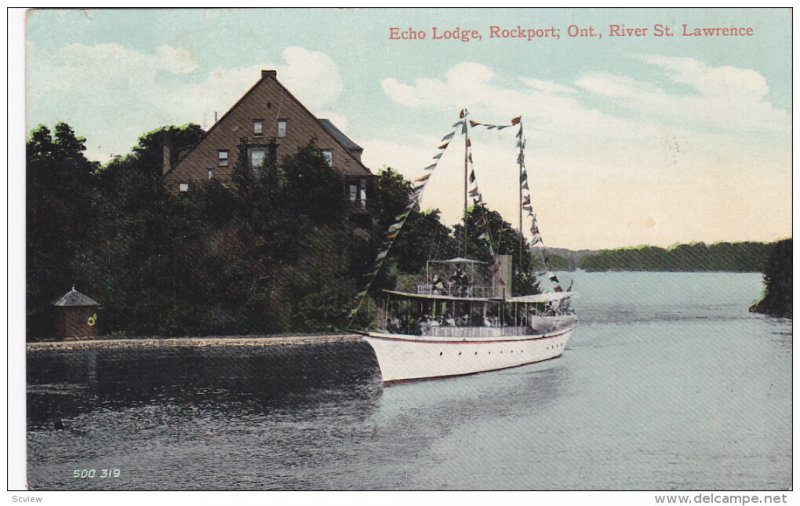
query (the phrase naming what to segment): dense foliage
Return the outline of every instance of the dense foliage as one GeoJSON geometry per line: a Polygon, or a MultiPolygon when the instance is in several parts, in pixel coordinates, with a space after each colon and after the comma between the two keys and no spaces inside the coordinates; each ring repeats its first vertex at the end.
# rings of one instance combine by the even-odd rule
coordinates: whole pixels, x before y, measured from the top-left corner
{"type": "Polygon", "coordinates": [[[730,243],[725,242],[709,245],[701,243],[683,244],[666,249],[652,246],[607,250],[602,250],[582,258],[578,263],[579,268],[589,271],[680,271],[686,272],[699,271],[749,272],[759,272],[774,245],[754,242],[730,243]]]}
{"type": "MultiPolygon", "coordinates": [[[[381,171],[373,182],[368,203],[369,227],[344,198],[340,176],[327,164],[313,143],[282,159],[280,170],[272,164],[253,171],[242,153],[229,186],[212,180],[175,195],[165,190],[162,180],[163,143],[168,139],[174,156],[200,140],[204,132],[196,125],[162,128],[144,134],[128,156],[116,158],[103,166],[86,159],[84,141],[66,124],[57,124],[53,132],[42,125],[32,132],[27,145],[27,337],[47,337],[54,331],[52,302],[72,286],[101,303],[98,333],[108,335],[193,335],[324,331],[346,328],[355,293],[362,289],[388,227],[411,202],[411,184],[391,168],[381,171]]],[[[371,300],[381,291],[423,270],[427,259],[456,257],[460,226],[455,231],[441,222],[438,210],[422,212],[414,208],[370,291],[371,300]]],[[[496,212],[486,210],[498,253],[516,254],[519,236],[496,212]]],[[[473,209],[468,223],[469,255],[489,259],[486,243],[478,239],[477,210],[473,209]]],[[[528,256],[522,262],[523,272],[535,267],[528,256]]],[[[368,316],[361,313],[354,325],[364,325],[368,316]]]]}
{"type": "Polygon", "coordinates": [[[792,239],[788,239],[777,242],[764,266],[763,276],[765,288],[764,298],[757,304],[752,307],[751,311],[788,318],[792,318],[792,239]]]}

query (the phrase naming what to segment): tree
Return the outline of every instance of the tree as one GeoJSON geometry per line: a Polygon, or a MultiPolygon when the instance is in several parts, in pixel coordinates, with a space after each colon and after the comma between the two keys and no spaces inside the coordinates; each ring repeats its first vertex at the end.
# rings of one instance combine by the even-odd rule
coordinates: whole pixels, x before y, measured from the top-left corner
{"type": "Polygon", "coordinates": [[[57,123],[53,132],[41,125],[32,131],[26,147],[26,275],[27,279],[26,294],[27,336],[45,336],[51,332],[50,304],[74,284],[80,287],[85,279],[70,261],[93,240],[97,218],[92,209],[97,196],[96,174],[100,165],[85,158],[85,139],[77,136],[68,124],[57,123]]]}

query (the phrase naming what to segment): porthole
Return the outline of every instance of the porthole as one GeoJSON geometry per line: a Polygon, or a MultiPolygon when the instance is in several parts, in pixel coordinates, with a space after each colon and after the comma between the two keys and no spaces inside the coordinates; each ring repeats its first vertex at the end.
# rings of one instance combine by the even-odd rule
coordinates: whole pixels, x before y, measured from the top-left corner
{"type": "Polygon", "coordinates": [[[462,354],[462,352],[459,352],[458,355],[461,356],[462,354]]]}
{"type": "Polygon", "coordinates": [[[513,350],[511,350],[510,353],[513,353],[513,350]]]}
{"type": "Polygon", "coordinates": [[[478,353],[479,352],[475,351],[474,355],[478,355],[478,353]]]}
{"type": "Polygon", "coordinates": [[[443,352],[440,352],[439,356],[442,356],[443,354],[443,352]]]}

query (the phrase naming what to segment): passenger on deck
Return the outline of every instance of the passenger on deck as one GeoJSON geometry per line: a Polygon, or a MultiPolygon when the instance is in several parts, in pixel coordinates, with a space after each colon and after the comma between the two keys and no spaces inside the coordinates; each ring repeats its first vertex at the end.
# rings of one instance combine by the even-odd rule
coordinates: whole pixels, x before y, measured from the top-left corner
{"type": "Polygon", "coordinates": [[[445,286],[444,282],[438,274],[434,274],[432,281],[432,288],[434,294],[438,294],[445,293],[445,286]]]}
{"type": "Polygon", "coordinates": [[[468,281],[463,269],[459,264],[454,272],[451,278],[452,283],[454,290],[454,292],[461,296],[465,296],[468,288],[468,281]]]}

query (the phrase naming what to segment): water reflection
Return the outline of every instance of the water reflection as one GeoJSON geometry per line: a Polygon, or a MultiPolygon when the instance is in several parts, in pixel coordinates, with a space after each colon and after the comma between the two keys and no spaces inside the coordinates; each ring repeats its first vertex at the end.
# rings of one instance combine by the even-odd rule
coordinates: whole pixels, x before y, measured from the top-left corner
{"type": "Polygon", "coordinates": [[[228,413],[255,414],[286,410],[303,411],[341,400],[343,393],[351,400],[375,401],[380,390],[379,372],[367,344],[358,343],[351,345],[321,345],[297,347],[193,349],[132,351],[100,350],[85,352],[55,352],[31,354],[28,358],[28,426],[30,430],[53,427],[56,422],[100,409],[117,410],[146,405],[177,405],[184,410],[220,410],[228,413]]]}

